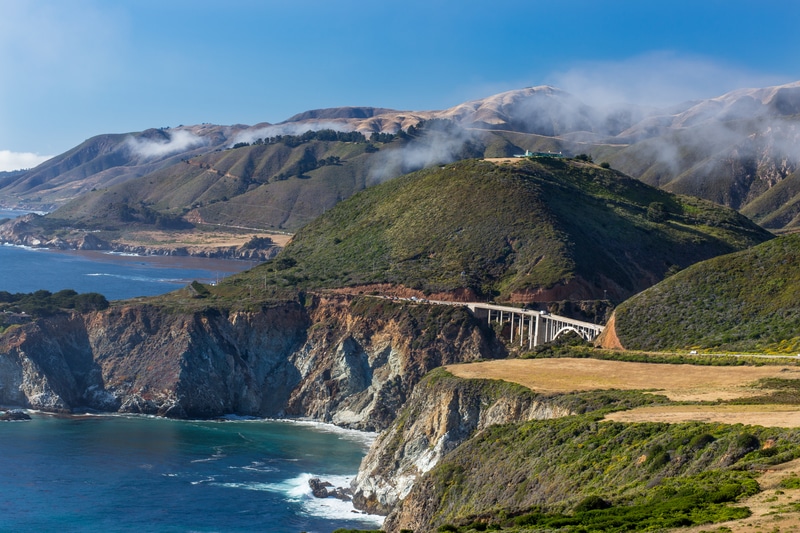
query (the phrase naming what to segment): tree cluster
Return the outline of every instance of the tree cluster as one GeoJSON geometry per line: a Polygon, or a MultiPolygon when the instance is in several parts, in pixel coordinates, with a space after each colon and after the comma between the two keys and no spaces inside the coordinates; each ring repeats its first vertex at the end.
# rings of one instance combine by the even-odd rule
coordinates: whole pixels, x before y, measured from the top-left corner
{"type": "Polygon", "coordinates": [[[234,149],[250,146],[281,144],[291,147],[296,147],[315,140],[319,141],[340,142],[367,143],[366,137],[360,132],[343,132],[330,129],[325,129],[316,131],[307,131],[300,135],[279,135],[271,137],[255,139],[252,143],[244,142],[235,143],[232,147],[234,149]]]}
{"type": "Polygon", "coordinates": [[[109,306],[109,301],[100,293],[84,293],[80,294],[70,288],[54,293],[43,289],[32,293],[17,293],[13,294],[6,291],[0,291],[0,308],[3,312],[0,316],[0,326],[9,321],[11,314],[24,314],[33,318],[52,315],[64,310],[72,309],[82,313],[97,310],[103,310],[109,306]]]}
{"type": "Polygon", "coordinates": [[[297,163],[286,172],[276,175],[274,179],[278,181],[287,179],[293,176],[298,177],[302,177],[308,172],[327,165],[340,165],[340,156],[330,156],[326,158],[317,159],[312,150],[306,148],[303,155],[297,163]]]}
{"type": "Polygon", "coordinates": [[[183,219],[181,215],[162,213],[143,205],[136,207],[123,203],[111,207],[117,211],[119,221],[126,223],[136,223],[152,225],[159,229],[170,229],[175,230],[192,228],[192,224],[183,219]]]}

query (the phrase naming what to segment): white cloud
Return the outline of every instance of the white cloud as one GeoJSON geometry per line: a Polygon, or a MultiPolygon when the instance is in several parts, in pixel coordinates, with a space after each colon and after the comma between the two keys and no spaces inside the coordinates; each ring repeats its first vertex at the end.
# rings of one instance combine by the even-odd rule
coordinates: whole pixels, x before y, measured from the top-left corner
{"type": "Polygon", "coordinates": [[[168,138],[163,140],[129,137],[127,140],[128,147],[140,156],[148,158],[155,157],[162,157],[174,153],[180,152],[206,144],[205,139],[189,131],[183,130],[170,130],[167,132],[168,138]]]}
{"type": "Polygon", "coordinates": [[[549,76],[547,82],[577,96],[586,103],[598,107],[611,106],[624,102],[657,107],[677,104],[690,100],[715,97],[736,89],[777,85],[790,81],[766,74],[753,72],[708,58],[696,56],[683,56],[667,51],[658,51],[632,57],[618,61],[586,62],[564,71],[556,72],[549,76]]]}
{"type": "Polygon", "coordinates": [[[345,122],[341,122],[321,120],[308,120],[310,121],[299,123],[293,123],[274,125],[253,129],[248,129],[238,133],[230,144],[231,146],[240,142],[246,142],[251,143],[259,139],[264,139],[281,135],[301,135],[309,131],[317,131],[328,129],[343,132],[348,132],[353,131],[353,127],[345,122]]]}
{"type": "Polygon", "coordinates": [[[0,171],[8,171],[32,168],[53,157],[48,155],[42,156],[34,153],[22,152],[14,152],[7,150],[0,150],[0,171]]]}

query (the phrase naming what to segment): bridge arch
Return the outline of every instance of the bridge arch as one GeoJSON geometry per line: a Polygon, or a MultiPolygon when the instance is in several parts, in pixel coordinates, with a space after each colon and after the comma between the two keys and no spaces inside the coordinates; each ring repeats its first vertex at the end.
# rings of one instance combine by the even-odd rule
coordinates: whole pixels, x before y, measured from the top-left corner
{"type": "Polygon", "coordinates": [[[560,335],[569,331],[572,331],[578,334],[583,340],[587,342],[591,342],[591,340],[588,333],[581,330],[572,326],[565,326],[558,330],[552,338],[551,340],[557,339],[560,335]]]}

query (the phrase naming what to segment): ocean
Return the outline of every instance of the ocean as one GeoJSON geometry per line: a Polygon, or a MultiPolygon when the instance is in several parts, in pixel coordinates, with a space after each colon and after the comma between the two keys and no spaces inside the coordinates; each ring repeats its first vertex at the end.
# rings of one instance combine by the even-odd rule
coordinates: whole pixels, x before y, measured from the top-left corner
{"type": "MultiPolygon", "coordinates": [[[[331,498],[313,498],[307,481],[314,476],[346,488],[375,436],[310,422],[257,420],[180,421],[146,417],[88,414],[61,416],[32,412],[33,421],[0,422],[0,532],[227,532],[324,533],[339,528],[376,529],[383,519],[355,512],[351,504],[331,498]]],[[[68,252],[0,246],[0,291],[16,292],[71,289],[81,292],[99,292],[111,300],[160,294],[180,288],[193,280],[209,282],[251,267],[254,263],[193,258],[123,256],[96,252],[68,252]]],[[[19,214],[0,211],[0,218],[19,214]]]]}
{"type": "Polygon", "coordinates": [[[245,261],[163,256],[139,256],[87,251],[62,251],[4,245],[0,247],[0,291],[29,293],[41,289],[55,292],[65,289],[73,289],[79,293],[99,292],[111,300],[163,294],[180,288],[195,280],[205,283],[213,283],[233,273],[252,268],[256,263],[245,261]]]}
{"type": "MultiPolygon", "coordinates": [[[[205,283],[213,283],[231,274],[252,268],[258,263],[247,261],[165,256],[142,256],[91,251],[64,251],[4,245],[0,247],[0,291],[28,293],[43,289],[53,292],[65,289],[73,289],[80,293],[97,292],[112,300],[158,295],[178,289],[195,280],[205,283]]],[[[0,219],[17,217],[25,213],[19,211],[0,209],[0,219]]]]}
{"type": "Polygon", "coordinates": [[[144,417],[88,415],[56,416],[32,412],[32,421],[0,422],[0,531],[9,532],[329,532],[337,528],[376,528],[381,518],[354,513],[350,504],[332,498],[318,499],[311,496],[308,481],[313,476],[347,487],[374,435],[311,423],[261,420],[181,421],[144,417]]]}

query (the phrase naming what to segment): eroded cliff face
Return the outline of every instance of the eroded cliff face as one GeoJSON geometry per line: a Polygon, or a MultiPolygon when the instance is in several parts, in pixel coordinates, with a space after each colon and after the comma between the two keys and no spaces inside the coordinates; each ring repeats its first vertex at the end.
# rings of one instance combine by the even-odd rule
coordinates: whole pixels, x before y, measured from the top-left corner
{"type": "Polygon", "coordinates": [[[443,370],[436,370],[420,382],[392,426],[380,435],[363,461],[359,472],[352,485],[356,507],[376,514],[388,514],[393,511],[386,524],[389,531],[407,527],[412,520],[406,515],[415,513],[409,506],[398,507],[398,503],[406,497],[418,479],[436,465],[442,458],[476,433],[491,425],[561,417],[571,414],[569,410],[550,403],[524,387],[499,381],[458,379],[443,370]]]}
{"type": "Polygon", "coordinates": [[[346,427],[376,431],[387,427],[424,373],[443,364],[502,356],[504,350],[486,327],[461,308],[393,302],[387,300],[334,296],[310,299],[307,307],[293,301],[252,312],[237,312],[214,308],[185,313],[149,305],[128,305],[85,315],[61,315],[17,327],[0,337],[0,403],[52,411],[69,411],[78,408],[184,417],[213,417],[227,414],[310,417],[346,427]]]}

